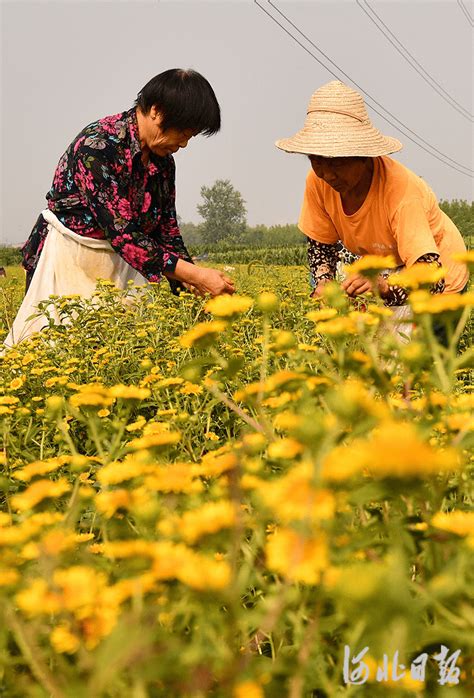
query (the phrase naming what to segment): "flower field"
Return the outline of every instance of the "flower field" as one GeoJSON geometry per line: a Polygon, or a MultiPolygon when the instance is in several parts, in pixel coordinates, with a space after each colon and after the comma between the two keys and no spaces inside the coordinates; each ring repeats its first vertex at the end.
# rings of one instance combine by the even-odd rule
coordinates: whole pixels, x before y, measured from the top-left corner
{"type": "MultiPolygon", "coordinates": [[[[206,301],[186,294],[178,298],[154,283],[142,292],[120,292],[104,281],[91,301],[71,297],[51,299],[66,324],[52,327],[0,356],[1,391],[0,562],[0,695],[7,697],[100,698],[266,698],[416,696],[460,698],[474,695],[474,562],[472,349],[466,327],[474,293],[434,297],[423,289],[428,277],[406,275],[417,326],[409,344],[397,340],[392,313],[375,298],[352,302],[335,286],[328,286],[323,300],[310,300],[304,268],[240,267],[233,272],[239,294],[206,301]],[[442,322],[446,327],[449,347],[438,344],[432,324],[442,322]]],[[[3,336],[22,292],[11,280],[1,289],[3,336]]]]}

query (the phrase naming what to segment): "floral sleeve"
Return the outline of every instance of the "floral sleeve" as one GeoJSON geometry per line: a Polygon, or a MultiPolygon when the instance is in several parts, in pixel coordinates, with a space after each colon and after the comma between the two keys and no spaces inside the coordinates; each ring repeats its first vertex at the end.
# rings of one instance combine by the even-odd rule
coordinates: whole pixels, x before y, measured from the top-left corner
{"type": "Polygon", "coordinates": [[[334,279],[336,275],[337,265],[339,258],[339,243],[322,243],[308,237],[307,246],[308,261],[312,277],[316,286],[322,279],[334,279]]]}
{"type": "Polygon", "coordinates": [[[91,212],[115,251],[129,264],[151,282],[159,281],[164,271],[174,272],[180,253],[171,246],[171,241],[162,244],[139,230],[136,222],[133,217],[123,178],[118,179],[115,175],[112,163],[101,156],[101,149],[84,146],[76,154],[76,166],[74,174],[74,181],[85,204],[91,212]]]}
{"type": "MultiPolygon", "coordinates": [[[[401,287],[393,285],[389,285],[389,292],[383,296],[385,305],[389,306],[402,305],[407,304],[408,295],[408,291],[401,287]]],[[[434,263],[438,267],[442,266],[439,255],[435,253],[428,253],[418,258],[415,263],[434,263]]],[[[443,278],[431,286],[430,291],[431,294],[438,294],[443,293],[445,286],[445,282],[443,278]]],[[[387,278],[392,272],[392,270],[388,270],[382,273],[382,277],[387,278]]]]}

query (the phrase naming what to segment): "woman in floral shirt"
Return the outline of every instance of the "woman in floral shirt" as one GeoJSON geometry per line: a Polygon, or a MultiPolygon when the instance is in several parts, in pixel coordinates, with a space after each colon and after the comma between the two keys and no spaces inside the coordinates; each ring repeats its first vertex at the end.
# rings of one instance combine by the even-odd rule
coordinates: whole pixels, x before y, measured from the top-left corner
{"type": "MultiPolygon", "coordinates": [[[[76,137],[61,158],[55,172],[52,186],[46,197],[48,209],[61,224],[77,235],[109,242],[114,252],[148,281],[157,283],[164,276],[169,280],[174,292],[182,285],[201,295],[208,293],[215,295],[234,292],[233,282],[220,271],[194,265],[181,237],[175,207],[175,167],[173,154],[186,146],[191,138],[199,134],[210,135],[220,130],[220,109],[212,87],[203,76],[192,70],[172,69],[153,77],[139,93],[134,107],[121,113],[103,118],[87,126],[76,137]]],[[[36,269],[48,232],[48,220],[41,214],[22,250],[28,286],[36,269]]],[[[72,284],[70,293],[76,292],[72,284]]]]}

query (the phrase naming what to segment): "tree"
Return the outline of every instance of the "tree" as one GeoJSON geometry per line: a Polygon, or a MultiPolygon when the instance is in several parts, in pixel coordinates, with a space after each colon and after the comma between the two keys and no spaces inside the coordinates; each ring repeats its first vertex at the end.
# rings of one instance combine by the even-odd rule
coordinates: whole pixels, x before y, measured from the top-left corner
{"type": "Polygon", "coordinates": [[[224,239],[238,238],[246,228],[246,212],[245,202],[240,193],[234,188],[229,180],[217,180],[212,187],[201,186],[202,204],[198,205],[197,209],[204,222],[201,227],[202,240],[206,244],[212,244],[224,239]]]}

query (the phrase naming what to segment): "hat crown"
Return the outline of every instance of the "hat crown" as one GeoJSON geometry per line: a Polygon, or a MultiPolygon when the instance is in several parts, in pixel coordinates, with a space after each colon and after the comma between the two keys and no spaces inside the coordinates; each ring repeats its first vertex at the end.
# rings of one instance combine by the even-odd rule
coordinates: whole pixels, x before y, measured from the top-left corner
{"type": "Polygon", "coordinates": [[[308,105],[307,112],[308,115],[316,112],[325,112],[330,114],[347,116],[352,117],[360,122],[365,122],[369,121],[368,115],[363,98],[360,94],[340,81],[332,81],[324,85],[314,92],[308,105]]]}

